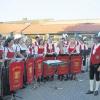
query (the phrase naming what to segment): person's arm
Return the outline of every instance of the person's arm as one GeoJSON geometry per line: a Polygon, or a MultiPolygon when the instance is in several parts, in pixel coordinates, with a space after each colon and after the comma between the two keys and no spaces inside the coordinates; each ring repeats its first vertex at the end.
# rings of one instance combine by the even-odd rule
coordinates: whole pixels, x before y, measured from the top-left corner
{"type": "Polygon", "coordinates": [[[17,51],[16,54],[18,56],[22,58],[24,58],[24,56],[19,52],[21,51],[17,51]]]}
{"type": "Polygon", "coordinates": [[[3,55],[5,60],[9,59],[8,58],[7,55],[8,51],[6,47],[4,47],[4,55],[3,55]]]}
{"type": "Polygon", "coordinates": [[[16,54],[16,58],[18,56],[22,58],[24,58],[24,57],[20,52],[20,46],[16,46],[14,49],[16,54]]]}
{"type": "Polygon", "coordinates": [[[69,54],[68,48],[69,50],[69,44],[66,48],[66,53],[69,54]]]}
{"type": "Polygon", "coordinates": [[[55,52],[58,56],[60,49],[60,48],[56,46],[55,48],[55,52]]]}

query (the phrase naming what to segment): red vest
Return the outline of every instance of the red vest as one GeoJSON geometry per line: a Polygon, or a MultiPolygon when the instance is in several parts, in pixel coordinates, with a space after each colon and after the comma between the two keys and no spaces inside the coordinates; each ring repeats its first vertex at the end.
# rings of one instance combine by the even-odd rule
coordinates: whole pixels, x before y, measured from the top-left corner
{"type": "Polygon", "coordinates": [[[68,49],[68,53],[75,53],[76,51],[76,46],[73,48],[69,47],[68,49]]]}
{"type": "Polygon", "coordinates": [[[14,52],[8,52],[7,55],[8,58],[14,58],[14,52]]]}
{"type": "Polygon", "coordinates": [[[8,48],[7,57],[10,58],[14,58],[15,53],[14,52],[10,52],[8,48]]]}
{"type": "Polygon", "coordinates": [[[44,52],[44,47],[42,48],[38,47],[38,54],[43,54],[44,52]]]}
{"type": "Polygon", "coordinates": [[[93,49],[92,52],[90,60],[91,64],[100,64],[100,45],[97,49],[96,47],[96,51],[94,55],[93,53],[93,49]]]}

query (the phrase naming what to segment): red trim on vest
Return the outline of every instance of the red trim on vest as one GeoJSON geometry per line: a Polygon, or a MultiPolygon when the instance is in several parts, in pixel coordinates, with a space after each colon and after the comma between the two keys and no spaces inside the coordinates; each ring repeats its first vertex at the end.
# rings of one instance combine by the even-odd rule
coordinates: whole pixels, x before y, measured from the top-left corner
{"type": "Polygon", "coordinates": [[[90,60],[91,64],[100,64],[100,45],[97,49],[96,47],[96,51],[94,55],[93,52],[94,47],[93,47],[90,60]]]}

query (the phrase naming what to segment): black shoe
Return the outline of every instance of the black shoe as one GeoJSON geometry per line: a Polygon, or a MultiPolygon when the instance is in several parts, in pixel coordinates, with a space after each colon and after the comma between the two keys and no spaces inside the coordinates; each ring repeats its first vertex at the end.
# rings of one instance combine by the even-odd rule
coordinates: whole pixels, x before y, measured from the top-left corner
{"type": "Polygon", "coordinates": [[[97,96],[99,94],[98,91],[94,91],[94,96],[97,96]]]}
{"type": "Polygon", "coordinates": [[[93,94],[95,92],[88,90],[89,91],[85,94],[93,94]]]}

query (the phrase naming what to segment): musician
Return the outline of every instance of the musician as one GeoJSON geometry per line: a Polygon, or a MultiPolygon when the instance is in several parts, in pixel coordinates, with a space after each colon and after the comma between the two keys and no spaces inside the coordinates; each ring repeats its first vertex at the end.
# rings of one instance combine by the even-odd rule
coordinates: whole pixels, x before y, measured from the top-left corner
{"type": "Polygon", "coordinates": [[[35,46],[34,51],[36,52],[34,53],[40,56],[44,56],[45,53],[46,55],[46,49],[45,51],[44,43],[43,39],[40,39],[38,42],[38,46],[35,46]]]}
{"type": "MultiPolygon", "coordinates": [[[[45,57],[46,52],[45,54],[44,41],[43,39],[39,39],[38,44],[38,46],[35,46],[34,49],[35,54],[37,58],[39,58],[42,62],[44,55],[45,57]]],[[[41,75],[39,78],[38,76],[37,82],[41,83],[39,82],[43,81],[43,77],[41,75]]],[[[41,61],[40,63],[42,63],[41,61]]],[[[41,67],[42,67],[42,66],[41,65],[41,67]]]]}
{"type": "Polygon", "coordinates": [[[100,83],[100,71],[99,73],[100,69],[100,32],[99,32],[97,37],[95,34],[94,39],[94,44],[91,51],[90,62],[90,70],[89,74],[90,82],[90,88],[88,92],[86,93],[89,94],[94,94],[94,96],[97,96],[98,95],[98,91],[100,83]],[[94,87],[94,82],[96,79],[95,88],[94,87]]]}
{"type": "Polygon", "coordinates": [[[29,56],[33,56],[34,54],[34,48],[32,44],[32,39],[30,38],[28,38],[25,43],[27,47],[27,52],[29,56]]]}
{"type": "Polygon", "coordinates": [[[39,36],[36,36],[35,39],[35,41],[33,45],[36,46],[40,45],[39,44],[39,40],[40,40],[39,36]]]}
{"type": "MultiPolygon", "coordinates": [[[[0,36],[0,84],[1,88],[3,86],[2,82],[3,84],[2,79],[2,72],[4,65],[3,67],[4,63],[4,49],[2,44],[3,40],[3,38],[1,34],[0,36]]],[[[3,97],[2,92],[2,88],[0,90],[1,91],[0,94],[0,100],[4,100],[1,98],[3,97]]]]}
{"type": "MultiPolygon", "coordinates": [[[[53,38],[49,37],[46,44],[45,45],[45,49],[44,47],[45,51],[45,55],[49,55],[56,56],[54,55],[55,53],[55,46],[53,42],[52,43],[52,39],[53,38]]],[[[54,80],[54,75],[52,76],[47,78],[47,80],[52,80],[50,81],[54,80]]]]}
{"type": "Polygon", "coordinates": [[[1,34],[0,37],[0,63],[1,67],[4,61],[4,51],[3,42],[3,38],[1,34]]]}
{"type": "Polygon", "coordinates": [[[70,41],[66,38],[67,39],[63,39],[65,49],[66,47],[67,49],[69,42],[70,41]]]}
{"type": "Polygon", "coordinates": [[[4,89],[3,94],[6,95],[10,94],[9,83],[9,73],[8,75],[9,69],[8,71],[9,67],[9,64],[15,61],[15,52],[13,48],[14,40],[13,39],[9,37],[10,38],[7,38],[6,42],[5,40],[4,51],[4,55],[5,63],[5,67],[3,77],[3,91],[4,89]]]}
{"type": "Polygon", "coordinates": [[[27,57],[27,53],[26,50],[27,52],[27,47],[25,43],[26,39],[25,42],[23,38],[20,38],[18,42],[18,47],[17,48],[20,52],[21,55],[18,57],[26,58],[27,57]]]}
{"type": "Polygon", "coordinates": [[[84,41],[80,41],[80,52],[82,55],[83,59],[83,63],[82,72],[85,72],[87,69],[86,63],[86,59],[87,55],[88,47],[85,42],[84,44],[84,41]]]}
{"type": "Polygon", "coordinates": [[[16,34],[14,37],[14,42],[13,47],[16,53],[16,58],[23,58],[24,60],[24,56],[21,54],[20,49],[20,44],[19,43],[22,37],[21,34],[16,34]]]}
{"type": "Polygon", "coordinates": [[[14,41],[13,39],[9,37],[5,42],[4,49],[4,51],[5,55],[4,55],[6,60],[11,60],[12,62],[15,58],[15,52],[13,47],[14,41]]]}
{"type": "Polygon", "coordinates": [[[56,44],[55,48],[55,52],[58,54],[65,54],[64,49],[64,41],[62,37],[59,42],[56,44]]]}
{"type": "MultiPolygon", "coordinates": [[[[69,42],[69,44],[67,48],[67,53],[70,55],[75,54],[79,54],[80,52],[80,48],[78,44],[77,46],[77,43],[75,39],[71,39],[69,42]]],[[[70,79],[74,80],[78,79],[76,77],[76,74],[70,74],[69,77],[70,79]]]]}
{"type": "Polygon", "coordinates": [[[47,44],[45,44],[45,50],[47,51],[44,51],[48,54],[54,54],[55,52],[55,47],[53,41],[52,43],[52,38],[50,38],[52,37],[48,38],[47,44]]]}
{"type": "Polygon", "coordinates": [[[72,54],[76,53],[79,54],[80,53],[80,49],[79,45],[77,45],[76,41],[73,39],[72,38],[69,42],[69,44],[67,48],[67,52],[68,54],[72,54]]]}
{"type": "MultiPolygon", "coordinates": [[[[67,44],[65,46],[65,39],[63,38],[62,37],[58,43],[57,43],[55,47],[55,51],[57,55],[62,54],[66,54],[66,50],[67,46],[66,48],[67,44]]],[[[58,79],[62,81],[63,80],[65,79],[66,81],[68,79],[68,75],[64,76],[65,75],[58,75],[58,79]]]]}

